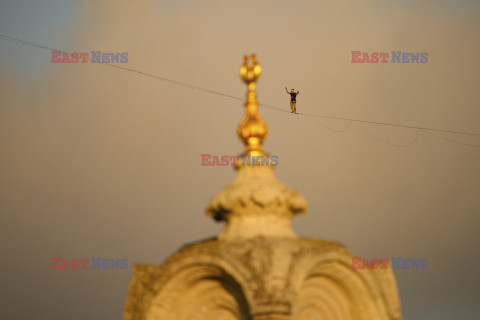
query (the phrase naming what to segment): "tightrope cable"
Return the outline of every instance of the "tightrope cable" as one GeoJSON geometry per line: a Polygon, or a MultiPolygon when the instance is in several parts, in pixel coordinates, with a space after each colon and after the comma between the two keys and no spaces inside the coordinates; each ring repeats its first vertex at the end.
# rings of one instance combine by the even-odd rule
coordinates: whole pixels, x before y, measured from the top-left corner
{"type": "MultiPolygon", "coordinates": [[[[419,135],[419,131],[425,132],[441,139],[471,147],[480,148],[480,145],[469,144],[456,140],[440,136],[432,132],[437,132],[480,137],[479,133],[434,128],[389,122],[385,122],[359,119],[310,113],[297,113],[305,117],[311,117],[319,125],[333,131],[340,132],[346,132],[349,130],[351,123],[362,123],[374,125],[389,126],[412,129],[416,129],[416,136],[411,142],[405,145],[398,145],[387,141],[374,135],[366,129],[362,128],[368,134],[390,145],[400,147],[406,147],[410,146],[416,142],[419,135]],[[312,117],[337,120],[348,121],[348,126],[343,130],[337,130],[319,123],[312,117]]],[[[179,81],[137,70],[109,63],[105,63],[96,61],[97,64],[135,73],[175,85],[204,92],[218,95],[241,101],[245,101],[245,99],[221,92],[179,81]]],[[[31,42],[0,34],[0,39],[29,46],[43,49],[51,51],[57,51],[71,56],[71,53],[65,51],[52,48],[37,43],[31,42]]],[[[283,108],[262,103],[258,106],[278,111],[290,113],[291,112],[283,108]]],[[[91,62],[92,59],[83,57],[81,58],[91,62]]]]}

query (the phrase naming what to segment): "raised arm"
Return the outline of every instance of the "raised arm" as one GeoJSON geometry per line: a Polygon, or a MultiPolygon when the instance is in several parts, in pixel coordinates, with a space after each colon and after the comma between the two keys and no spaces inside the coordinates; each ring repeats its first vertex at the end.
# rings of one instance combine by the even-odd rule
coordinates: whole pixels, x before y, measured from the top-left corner
{"type": "Polygon", "coordinates": [[[286,92],[289,93],[287,87],[285,87],[286,92]]]}
{"type": "Polygon", "coordinates": [[[299,93],[299,91],[297,91],[297,96],[299,93]]]}

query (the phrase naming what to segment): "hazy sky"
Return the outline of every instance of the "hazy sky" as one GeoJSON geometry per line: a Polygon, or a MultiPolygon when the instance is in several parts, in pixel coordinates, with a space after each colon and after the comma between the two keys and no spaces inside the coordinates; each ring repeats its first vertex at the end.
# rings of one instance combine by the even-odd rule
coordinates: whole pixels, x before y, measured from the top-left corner
{"type": "MultiPolygon", "coordinates": [[[[136,74],[92,64],[52,64],[50,52],[0,40],[0,195],[2,259],[1,319],[120,319],[133,263],[160,263],[186,243],[217,235],[223,227],[204,215],[209,199],[231,182],[236,172],[229,167],[201,167],[201,153],[236,155],[244,149],[235,132],[244,112],[242,102],[161,82],[136,74]],[[50,259],[55,256],[66,258],[128,258],[128,270],[52,270],[50,259]]],[[[257,86],[259,102],[289,110],[285,86],[299,90],[297,109],[302,112],[480,133],[480,5],[478,1],[155,1],[96,0],[70,1],[0,1],[0,33],[68,51],[128,52],[128,67],[240,97],[247,91],[237,74],[244,54],[255,52],[264,70],[257,86]],[[424,64],[351,64],[352,50],[367,52],[429,52],[429,62],[424,64]]],[[[431,320],[474,319],[479,311],[480,149],[449,142],[420,131],[417,141],[406,149],[385,144],[371,135],[395,144],[408,144],[416,135],[415,130],[353,123],[346,133],[337,133],[322,126],[343,130],[347,122],[306,118],[261,107],[261,113],[270,129],[265,150],[280,157],[276,177],[304,195],[310,205],[307,215],[293,219],[298,235],[339,241],[363,258],[428,258],[428,270],[395,270],[405,319],[431,320]]],[[[443,137],[480,146],[480,138],[439,133],[443,137]]]]}

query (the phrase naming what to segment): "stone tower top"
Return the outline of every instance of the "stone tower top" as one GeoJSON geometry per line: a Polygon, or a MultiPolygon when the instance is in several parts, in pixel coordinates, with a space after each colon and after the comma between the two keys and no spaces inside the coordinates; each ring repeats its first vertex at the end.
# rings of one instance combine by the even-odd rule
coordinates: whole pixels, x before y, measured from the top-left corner
{"type": "MultiPolygon", "coordinates": [[[[211,200],[207,210],[208,215],[226,224],[224,231],[217,237],[187,245],[173,255],[161,265],[135,265],[124,310],[124,320],[199,320],[210,319],[233,320],[304,320],[311,319],[348,320],[402,320],[397,289],[392,270],[378,267],[362,269],[354,268],[352,262],[355,256],[338,243],[322,240],[297,237],[291,229],[290,222],[292,216],[306,211],[306,201],[302,196],[277,180],[274,175],[273,166],[246,166],[240,161],[236,177],[233,182],[211,200]]],[[[261,70],[256,60],[246,58],[241,70],[242,77],[248,85],[248,99],[246,103],[246,114],[239,127],[239,136],[246,146],[245,157],[264,156],[261,145],[267,134],[267,127],[258,114],[258,105],[255,95],[255,82],[261,70]]]]}

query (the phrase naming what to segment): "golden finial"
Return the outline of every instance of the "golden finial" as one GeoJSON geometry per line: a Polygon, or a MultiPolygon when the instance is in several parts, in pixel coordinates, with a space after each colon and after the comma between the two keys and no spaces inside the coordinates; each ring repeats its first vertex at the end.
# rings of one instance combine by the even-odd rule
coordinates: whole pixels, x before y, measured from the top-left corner
{"type": "Polygon", "coordinates": [[[266,124],[263,120],[258,112],[258,103],[256,99],[255,84],[261,73],[261,68],[256,60],[256,56],[252,53],[250,60],[248,56],[244,56],[244,62],[240,70],[240,74],[243,80],[248,86],[247,100],[245,104],[246,109],[246,113],[240,124],[239,123],[238,132],[239,138],[243,141],[246,147],[243,154],[260,155],[265,155],[262,149],[262,144],[268,134],[268,129],[266,124]]]}

